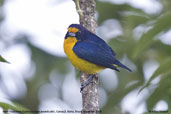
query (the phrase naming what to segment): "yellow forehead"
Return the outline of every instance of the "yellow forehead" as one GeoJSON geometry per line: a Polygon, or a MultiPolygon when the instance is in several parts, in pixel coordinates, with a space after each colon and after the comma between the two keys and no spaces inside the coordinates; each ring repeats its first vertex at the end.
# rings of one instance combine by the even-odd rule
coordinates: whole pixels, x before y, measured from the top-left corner
{"type": "Polygon", "coordinates": [[[74,27],[69,27],[68,30],[68,32],[72,32],[75,33],[79,31],[80,30],[74,27]]]}

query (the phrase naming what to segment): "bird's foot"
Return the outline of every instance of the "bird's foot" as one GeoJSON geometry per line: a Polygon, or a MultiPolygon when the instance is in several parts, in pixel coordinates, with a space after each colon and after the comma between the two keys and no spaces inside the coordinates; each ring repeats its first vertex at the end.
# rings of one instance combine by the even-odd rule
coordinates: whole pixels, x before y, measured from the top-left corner
{"type": "Polygon", "coordinates": [[[93,80],[92,80],[95,75],[90,75],[86,81],[82,84],[81,83],[80,92],[82,92],[85,87],[91,83],[93,83],[93,80]]]}

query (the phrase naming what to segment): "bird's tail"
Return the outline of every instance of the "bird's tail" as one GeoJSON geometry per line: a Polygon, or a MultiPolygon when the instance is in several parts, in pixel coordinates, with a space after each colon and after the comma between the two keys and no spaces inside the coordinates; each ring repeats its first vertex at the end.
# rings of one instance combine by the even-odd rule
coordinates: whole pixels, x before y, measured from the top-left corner
{"type": "Polygon", "coordinates": [[[133,71],[126,66],[121,63],[117,60],[115,60],[114,65],[116,68],[118,66],[123,68],[129,71],[130,72],[131,72],[133,71]]]}

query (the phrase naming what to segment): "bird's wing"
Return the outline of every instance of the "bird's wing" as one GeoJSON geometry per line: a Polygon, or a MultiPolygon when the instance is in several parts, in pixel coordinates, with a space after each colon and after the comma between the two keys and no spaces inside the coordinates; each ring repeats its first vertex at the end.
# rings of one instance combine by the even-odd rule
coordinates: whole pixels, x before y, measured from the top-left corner
{"type": "Polygon", "coordinates": [[[87,36],[88,38],[85,40],[92,42],[93,42],[100,46],[104,47],[109,50],[111,51],[109,52],[115,56],[117,54],[110,48],[112,47],[109,47],[106,43],[106,42],[96,35],[90,32],[89,32],[87,36]]]}
{"type": "Polygon", "coordinates": [[[105,67],[114,69],[114,68],[113,64],[116,59],[115,59],[113,54],[110,52],[111,50],[107,48],[101,46],[101,48],[98,44],[97,46],[96,43],[85,41],[81,42],[77,42],[74,47],[73,50],[77,56],[92,63],[105,67]]]}

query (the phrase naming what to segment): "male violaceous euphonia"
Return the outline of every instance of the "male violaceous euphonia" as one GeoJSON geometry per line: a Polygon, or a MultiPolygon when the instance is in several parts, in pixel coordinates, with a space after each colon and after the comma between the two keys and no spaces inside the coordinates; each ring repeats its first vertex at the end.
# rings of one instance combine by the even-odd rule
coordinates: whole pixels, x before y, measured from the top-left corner
{"type": "Polygon", "coordinates": [[[115,57],[115,53],[105,42],[105,41],[100,38],[96,35],[85,28],[82,25],[78,24],[71,24],[68,28],[68,30],[65,37],[64,44],[64,50],[71,63],[79,70],[84,72],[88,74],[95,74],[106,68],[109,68],[118,71],[118,67],[121,67],[131,72],[131,70],[126,66],[119,62],[115,57]]]}

